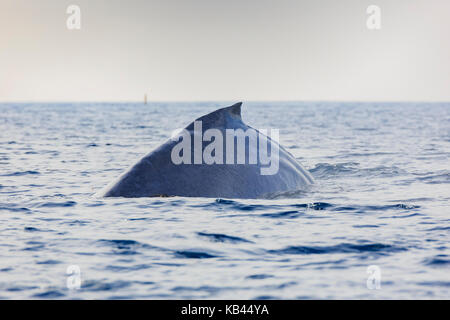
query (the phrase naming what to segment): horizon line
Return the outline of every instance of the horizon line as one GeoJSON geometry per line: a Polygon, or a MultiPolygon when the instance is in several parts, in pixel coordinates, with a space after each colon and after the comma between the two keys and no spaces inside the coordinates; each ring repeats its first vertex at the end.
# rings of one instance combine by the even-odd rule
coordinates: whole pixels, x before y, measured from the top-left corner
{"type": "Polygon", "coordinates": [[[391,100],[351,100],[339,99],[335,100],[327,99],[293,99],[279,100],[275,99],[259,100],[249,100],[237,99],[233,100],[229,99],[220,99],[214,100],[210,99],[188,100],[164,100],[147,100],[147,103],[142,100],[64,100],[20,100],[0,101],[0,104],[16,103],[19,104],[40,104],[38,103],[55,104],[80,103],[80,104],[99,103],[121,104],[126,103],[131,104],[170,103],[223,103],[235,103],[232,101],[240,101],[244,103],[280,102],[284,103],[295,102],[329,102],[352,103],[450,103],[450,100],[403,100],[399,99],[391,100]]]}

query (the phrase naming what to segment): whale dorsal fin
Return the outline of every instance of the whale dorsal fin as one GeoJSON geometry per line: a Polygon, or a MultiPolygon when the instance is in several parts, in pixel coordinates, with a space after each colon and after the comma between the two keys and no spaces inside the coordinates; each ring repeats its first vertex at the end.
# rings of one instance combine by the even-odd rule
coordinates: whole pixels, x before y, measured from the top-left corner
{"type": "Polygon", "coordinates": [[[200,118],[214,118],[222,116],[227,114],[232,116],[241,119],[241,110],[242,102],[238,102],[230,106],[218,109],[200,118]]]}
{"type": "MultiPolygon", "coordinates": [[[[221,108],[199,118],[194,121],[202,121],[204,127],[225,126],[225,125],[230,117],[240,121],[242,121],[241,115],[241,111],[242,101],[227,107],[221,108]]],[[[194,123],[192,123],[185,129],[192,129],[194,123]]]]}
{"type": "Polygon", "coordinates": [[[241,110],[242,102],[239,102],[231,106],[222,109],[228,110],[227,111],[231,114],[237,116],[240,118],[241,118],[241,110]]]}

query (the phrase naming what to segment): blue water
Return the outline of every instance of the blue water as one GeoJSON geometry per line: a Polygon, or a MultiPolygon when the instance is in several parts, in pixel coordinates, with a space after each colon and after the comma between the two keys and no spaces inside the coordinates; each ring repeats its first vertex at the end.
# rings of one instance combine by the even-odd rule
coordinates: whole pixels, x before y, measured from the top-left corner
{"type": "Polygon", "coordinates": [[[141,298],[288,299],[319,298],[365,299],[380,298],[450,298],[450,103],[258,103],[243,104],[243,120],[255,128],[280,128],[280,141],[314,176],[316,184],[307,190],[285,194],[274,199],[250,200],[183,198],[98,199],[92,195],[117,177],[120,173],[169,137],[172,130],[183,127],[196,118],[229,103],[72,104],[0,104],[0,298],[125,299],[141,298]],[[376,265],[381,272],[380,289],[370,290],[367,286],[367,267],[376,265]],[[69,289],[66,282],[74,276],[66,273],[68,266],[76,266],[80,269],[81,288],[69,289]]]}

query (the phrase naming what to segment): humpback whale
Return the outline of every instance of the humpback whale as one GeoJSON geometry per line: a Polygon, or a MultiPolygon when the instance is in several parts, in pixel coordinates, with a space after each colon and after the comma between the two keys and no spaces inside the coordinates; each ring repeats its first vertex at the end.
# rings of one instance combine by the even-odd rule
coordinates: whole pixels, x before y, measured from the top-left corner
{"type": "Polygon", "coordinates": [[[288,151],[278,144],[276,135],[269,136],[265,130],[257,130],[245,124],[241,117],[241,101],[231,106],[219,109],[197,119],[139,161],[97,195],[105,197],[144,197],[167,196],[256,199],[280,193],[301,190],[314,182],[312,177],[288,151]]]}

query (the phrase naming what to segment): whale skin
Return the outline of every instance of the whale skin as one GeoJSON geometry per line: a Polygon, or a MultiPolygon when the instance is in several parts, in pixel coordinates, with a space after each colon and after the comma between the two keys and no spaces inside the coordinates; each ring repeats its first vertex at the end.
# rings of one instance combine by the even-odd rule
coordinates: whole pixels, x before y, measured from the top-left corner
{"type": "MultiPolygon", "coordinates": [[[[129,198],[146,197],[176,196],[187,197],[227,198],[250,199],[266,198],[270,195],[301,190],[314,183],[313,177],[290,153],[271,138],[248,126],[241,120],[241,103],[237,103],[231,106],[219,109],[195,120],[201,121],[203,130],[212,129],[218,129],[225,135],[225,129],[252,129],[257,131],[260,137],[267,139],[267,143],[271,145],[271,152],[278,151],[277,159],[271,159],[278,162],[278,170],[275,174],[267,175],[261,175],[262,163],[258,160],[256,164],[204,164],[195,164],[174,164],[171,157],[172,150],[179,141],[170,139],[145,156],[116,179],[97,195],[103,197],[125,197],[129,198]]],[[[193,142],[194,128],[194,121],[184,129],[191,135],[193,142]]],[[[248,144],[246,152],[257,152],[259,144],[255,147],[248,144]]],[[[204,141],[203,148],[207,145],[204,141]]]]}

